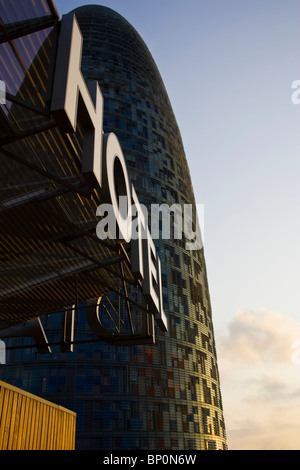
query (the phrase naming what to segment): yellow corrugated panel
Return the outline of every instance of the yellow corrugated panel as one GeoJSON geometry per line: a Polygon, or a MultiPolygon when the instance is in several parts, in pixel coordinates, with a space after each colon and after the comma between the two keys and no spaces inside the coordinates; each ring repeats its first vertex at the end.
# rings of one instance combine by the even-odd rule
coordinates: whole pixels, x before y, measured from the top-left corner
{"type": "Polygon", "coordinates": [[[76,418],[76,413],[26,392],[10,385],[0,381],[0,450],[75,450],[75,444],[76,418]]]}

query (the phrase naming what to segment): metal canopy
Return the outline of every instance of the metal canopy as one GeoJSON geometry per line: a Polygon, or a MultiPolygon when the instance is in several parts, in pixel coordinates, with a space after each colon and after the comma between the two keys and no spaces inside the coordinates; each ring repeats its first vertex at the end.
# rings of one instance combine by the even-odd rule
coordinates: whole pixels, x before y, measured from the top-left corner
{"type": "MultiPolygon", "coordinates": [[[[0,330],[40,316],[60,311],[74,304],[79,308],[80,304],[112,292],[118,293],[125,300],[129,322],[129,331],[123,333],[113,320],[112,327],[127,342],[137,334],[134,327],[131,307],[147,316],[147,306],[137,302],[130,301],[127,286],[139,287],[132,274],[126,246],[117,244],[114,240],[102,241],[96,237],[96,209],[101,201],[97,191],[90,193],[81,174],[81,161],[83,138],[82,127],[78,121],[76,134],[62,134],[49,113],[59,24],[58,14],[51,0],[21,2],[0,0],[0,78],[6,85],[6,103],[0,106],[0,330]],[[18,6],[25,3],[27,8],[18,6]]],[[[149,340],[149,330],[141,336],[141,342],[149,340]]]]}

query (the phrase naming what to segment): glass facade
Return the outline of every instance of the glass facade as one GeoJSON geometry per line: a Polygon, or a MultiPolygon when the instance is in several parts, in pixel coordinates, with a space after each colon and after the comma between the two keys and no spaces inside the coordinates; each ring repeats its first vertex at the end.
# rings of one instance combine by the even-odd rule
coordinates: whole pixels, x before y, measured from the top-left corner
{"type": "MultiPolygon", "coordinates": [[[[178,240],[172,236],[168,241],[160,237],[155,242],[162,266],[164,308],[168,321],[169,330],[166,334],[156,330],[156,343],[152,345],[120,346],[101,342],[75,344],[73,353],[63,354],[54,346],[52,356],[42,356],[30,348],[10,350],[6,367],[0,367],[0,379],[77,412],[77,449],[161,449],[184,450],[226,449],[226,438],[210,300],[203,249],[195,251],[186,251],[184,237],[178,240]]],[[[120,141],[126,161],[130,180],[134,185],[141,204],[149,208],[153,204],[195,204],[188,166],[179,129],[165,88],[152,56],[140,36],[126,20],[111,9],[98,6],[86,6],[74,10],[84,38],[83,47],[82,70],[85,79],[98,80],[104,97],[104,132],[114,132],[120,141]]],[[[61,314],[44,317],[43,322],[50,341],[55,342],[61,323],[61,314]]],[[[92,339],[82,307],[76,323],[76,330],[80,340],[92,339]]],[[[56,135],[51,133],[53,144],[61,151],[59,131],[56,135]]],[[[15,84],[15,93],[27,83],[20,75],[20,83],[15,84]]],[[[76,137],[77,152],[81,150],[80,127],[76,137]]],[[[9,344],[28,344],[27,338],[9,344]]],[[[118,301],[113,295],[110,300],[115,306],[118,301]]],[[[31,71],[36,62],[31,57],[31,71]]],[[[137,295],[131,288],[131,296],[137,295]]]]}

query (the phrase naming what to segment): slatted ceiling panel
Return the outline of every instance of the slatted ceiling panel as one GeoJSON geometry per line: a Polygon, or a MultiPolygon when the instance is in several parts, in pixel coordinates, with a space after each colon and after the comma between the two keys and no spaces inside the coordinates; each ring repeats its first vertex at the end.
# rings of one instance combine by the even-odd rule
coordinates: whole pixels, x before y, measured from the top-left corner
{"type": "MultiPolygon", "coordinates": [[[[10,294],[13,295],[19,290],[29,289],[34,286],[40,284],[53,280],[63,278],[59,274],[62,270],[61,264],[56,271],[51,265],[51,271],[48,264],[47,269],[43,267],[43,270],[34,269],[34,265],[31,270],[29,266],[27,269],[18,268],[10,270],[10,273],[6,275],[4,271],[3,276],[5,279],[7,286],[5,290],[5,281],[1,285],[1,289],[3,285],[3,288],[1,292],[3,299],[4,297],[8,298],[10,294]]],[[[91,263],[83,261],[81,265],[91,266],[91,263]]],[[[64,268],[65,273],[69,268],[64,268]]],[[[80,265],[78,259],[78,265],[80,265]]],[[[72,272],[75,272],[74,268],[72,272]]]]}
{"type": "MultiPolygon", "coordinates": [[[[110,240],[108,245],[96,238],[96,227],[99,220],[96,216],[97,204],[88,192],[81,170],[81,158],[83,146],[83,131],[81,123],[77,123],[76,133],[64,136],[54,124],[53,119],[19,104],[20,101],[47,111],[47,83],[52,70],[51,58],[56,40],[56,28],[49,28],[0,45],[0,67],[4,75],[0,77],[7,83],[7,91],[16,97],[0,108],[0,118],[6,120],[0,130],[1,139],[19,136],[17,140],[2,146],[11,156],[0,154],[0,328],[26,321],[35,317],[59,311],[77,301],[82,302],[122,288],[122,273],[118,260],[119,255],[115,241],[110,240]],[[24,160],[25,164],[14,160],[13,155],[24,160]],[[27,135],[34,128],[36,133],[27,135]],[[75,274],[77,279],[75,291],[75,274]],[[29,165],[34,165],[37,171],[29,165]]],[[[9,11],[6,21],[14,17],[14,22],[26,18],[25,11],[16,11],[5,4],[5,12],[9,11]]],[[[27,0],[28,4],[40,11],[50,11],[46,1],[27,0]]],[[[131,285],[134,281],[128,263],[123,263],[123,274],[131,285]]],[[[0,17],[4,3],[0,0],[0,17]]]]}
{"type": "MultiPolygon", "coordinates": [[[[84,182],[77,165],[74,161],[74,155],[72,161],[70,155],[60,154],[50,154],[49,149],[43,149],[40,144],[34,148],[30,145],[24,149],[23,141],[5,146],[4,148],[13,154],[34,165],[42,170],[54,175],[62,181],[62,185],[42,174],[37,173],[37,171],[19,163],[12,158],[1,155],[1,164],[3,168],[3,172],[0,176],[1,186],[1,200],[4,201],[11,197],[28,193],[38,189],[46,191],[50,189],[63,189],[63,184],[66,183],[74,188],[82,186],[84,182]]],[[[96,205],[87,198],[84,198],[84,207],[82,203],[78,206],[85,215],[85,220],[88,217],[96,221],[96,205]]],[[[76,203],[77,196],[74,192],[66,197],[72,204],[76,203]]],[[[48,146],[49,142],[43,140],[43,145],[48,146]]]]}
{"type": "Polygon", "coordinates": [[[30,19],[43,16],[47,16],[52,14],[48,2],[45,0],[26,0],[26,3],[21,1],[17,2],[7,2],[7,0],[0,0],[0,15],[4,23],[7,24],[30,19]]]}
{"type": "Polygon", "coordinates": [[[11,52],[11,47],[8,43],[0,44],[0,58],[1,76],[6,84],[6,88],[8,93],[15,95],[18,94],[19,86],[24,79],[25,74],[17,60],[15,56],[11,52]]]}
{"type": "MultiPolygon", "coordinates": [[[[27,149],[34,153],[36,152],[37,161],[43,164],[49,173],[53,174],[60,178],[71,177],[74,181],[74,183],[83,181],[83,178],[79,179],[79,172],[78,167],[74,159],[74,157],[70,158],[70,153],[66,152],[66,148],[57,149],[52,136],[52,138],[49,131],[41,133],[37,136],[33,136],[27,139],[24,139],[22,143],[27,146],[27,149]],[[42,153],[40,152],[41,148],[41,144],[47,150],[42,153]],[[75,180],[77,175],[77,181],[75,180]]],[[[26,150],[22,152],[26,154],[26,150]]]]}
{"type": "MultiPolygon", "coordinates": [[[[34,318],[35,314],[43,315],[56,312],[61,311],[64,306],[74,304],[76,300],[75,281],[74,277],[69,279],[60,279],[54,282],[49,282],[46,284],[28,286],[25,290],[18,290],[15,294],[0,298],[0,308],[1,316],[4,321],[0,322],[2,328],[7,324],[15,324],[19,314],[19,322],[34,318]]],[[[83,274],[78,274],[78,288],[77,297],[79,302],[83,302],[88,299],[98,297],[107,293],[120,290],[123,287],[120,278],[116,277],[102,269],[96,269],[83,274]]]]}
{"type": "MultiPolygon", "coordinates": [[[[79,237],[85,225],[84,223],[79,226],[71,224],[66,220],[65,211],[62,211],[60,204],[57,204],[58,209],[55,217],[52,213],[53,207],[53,200],[48,212],[45,205],[29,204],[16,207],[12,207],[9,211],[5,211],[1,214],[0,223],[1,232],[0,239],[1,252],[0,256],[2,260],[24,257],[27,265],[30,261],[25,259],[27,253],[38,261],[38,252],[43,251],[43,255],[47,258],[49,262],[56,257],[58,253],[62,256],[68,252],[70,258],[74,258],[74,255],[66,245],[59,243],[62,239],[76,239],[71,243],[75,246],[94,256],[98,262],[107,259],[111,256],[111,251],[103,247],[98,239],[93,240],[87,236],[79,237]],[[20,229],[16,231],[16,221],[20,229]],[[49,252],[49,257],[47,257],[47,252],[49,252]]],[[[88,221],[88,228],[95,226],[94,232],[96,228],[96,218],[94,225],[88,221]]],[[[75,204],[70,210],[74,211],[75,204]]],[[[84,218],[87,213],[84,211],[84,218]]]]}
{"type": "MultiPolygon", "coordinates": [[[[39,230],[38,234],[29,231],[24,229],[22,236],[16,235],[9,230],[10,227],[7,223],[6,230],[3,230],[1,238],[1,261],[5,262],[6,259],[18,259],[22,266],[22,258],[28,266],[30,261],[33,266],[36,261],[40,264],[39,260],[47,261],[47,251],[51,257],[60,253],[60,255],[67,251],[63,245],[57,245],[54,250],[50,244],[60,240],[64,234],[61,232],[55,236],[51,233],[49,234],[47,230],[39,230]],[[43,231],[45,234],[45,239],[36,235],[43,235],[43,231]],[[39,258],[41,252],[43,256],[42,260],[39,258]]],[[[18,224],[21,232],[22,229],[22,219],[16,217],[14,224],[18,224]]],[[[0,230],[2,230],[2,224],[0,224],[0,230]]],[[[37,224],[36,229],[38,230],[37,224]]]]}
{"type": "MultiPolygon", "coordinates": [[[[0,219],[0,223],[3,247],[1,251],[1,256],[4,256],[6,247],[8,252],[14,248],[6,241],[5,237],[10,236],[15,243],[15,252],[20,253],[24,250],[25,252],[32,249],[37,250],[39,246],[48,243],[57,243],[63,238],[77,238],[86,226],[81,225],[81,227],[68,223],[66,216],[66,212],[61,209],[58,203],[57,217],[46,209],[46,205],[36,204],[25,204],[21,206],[13,207],[8,211],[2,211],[0,219]],[[16,223],[18,224],[19,230],[16,230],[16,223]],[[28,240],[31,240],[28,247],[28,240]]],[[[89,230],[91,226],[90,222],[87,226],[89,230]]]]}
{"type": "MultiPolygon", "coordinates": [[[[83,183],[83,179],[79,174],[77,163],[65,151],[62,155],[57,151],[55,152],[51,151],[51,146],[54,142],[49,143],[45,138],[49,131],[30,137],[26,138],[21,141],[15,142],[12,144],[4,146],[4,149],[10,152],[14,155],[21,157],[24,161],[34,165],[36,167],[48,172],[58,178],[70,178],[69,182],[75,184],[79,184],[83,183]]],[[[26,172],[30,170],[31,181],[43,181],[40,176],[47,178],[43,175],[39,174],[34,170],[19,163],[20,167],[26,172]]],[[[33,122],[31,129],[32,129],[45,122],[43,118],[39,118],[36,123],[35,127],[33,122]]],[[[56,186],[58,183],[52,179],[52,184],[56,186]]],[[[49,184],[49,178],[47,183],[49,184]]]]}
{"type": "MultiPolygon", "coordinates": [[[[30,193],[39,189],[43,189],[48,190],[57,188],[56,184],[44,175],[40,174],[29,168],[24,166],[7,156],[1,157],[1,167],[10,166],[6,168],[0,177],[1,191],[0,193],[1,201],[6,202],[6,200],[15,198],[22,195],[26,195],[26,193],[30,193]]],[[[14,153],[16,155],[22,156],[16,147],[14,153]]]]}
{"type": "MultiPolygon", "coordinates": [[[[68,223],[70,225],[71,223],[74,231],[74,228],[78,230],[79,227],[90,227],[95,233],[98,220],[96,216],[96,212],[97,208],[94,202],[86,198],[84,198],[79,195],[74,195],[73,193],[63,195],[49,202],[48,206],[44,210],[51,211],[51,205],[55,204],[59,207],[60,211],[64,216],[62,222],[68,223]]],[[[52,213],[58,216],[59,212],[52,209],[52,213]]]]}
{"type": "MultiPolygon", "coordinates": [[[[57,177],[64,178],[64,177],[71,178],[70,183],[84,184],[84,180],[80,172],[80,168],[77,160],[74,156],[74,148],[76,148],[77,153],[81,155],[82,151],[82,145],[75,136],[72,141],[73,147],[70,144],[61,134],[56,127],[21,140],[4,146],[5,149],[40,168],[46,170],[57,177]]],[[[47,121],[43,116],[39,116],[32,112],[23,110],[18,113],[18,124],[22,123],[22,131],[29,129],[33,129],[48,123],[53,125],[53,121],[47,121]],[[32,113],[32,117],[28,118],[28,113],[32,113]]],[[[43,181],[40,176],[33,170],[22,165],[23,171],[26,170],[33,180],[43,181]]],[[[77,134],[81,133],[79,126],[77,134]]],[[[12,119],[12,113],[10,113],[10,119],[12,119]]],[[[13,121],[10,124],[15,125],[13,121]]],[[[58,184],[53,181],[52,184],[58,184]]],[[[49,183],[49,180],[44,183],[49,183]]]]}
{"type": "MultiPolygon", "coordinates": [[[[20,322],[25,318],[31,318],[36,314],[41,314],[61,310],[63,306],[74,303],[75,299],[74,273],[80,268],[86,267],[87,271],[93,268],[93,272],[78,273],[78,300],[83,301],[122,288],[121,273],[118,263],[107,267],[108,272],[104,269],[97,269],[97,264],[93,264],[83,256],[79,255],[67,246],[59,244],[46,244],[42,245],[45,250],[39,249],[23,256],[18,256],[11,261],[4,264],[0,281],[2,295],[0,299],[0,312],[10,313],[12,317],[20,316],[20,322]],[[56,280],[51,280],[51,274],[55,276],[56,280]],[[7,295],[7,289],[14,290],[7,295]],[[112,275],[112,268],[116,275],[112,275]]],[[[116,254],[102,245],[98,242],[87,237],[83,240],[78,239],[72,242],[82,249],[83,254],[95,259],[95,262],[104,262],[114,258],[116,254]]],[[[125,269],[124,274],[128,279],[133,280],[130,270],[125,269]]]]}
{"type": "Polygon", "coordinates": [[[52,28],[46,30],[37,32],[19,39],[5,43],[0,45],[0,51],[1,77],[7,84],[7,92],[24,100],[32,104],[37,104],[44,108],[47,88],[48,69],[50,64],[50,54],[53,44],[51,39],[54,33],[52,28]],[[29,46],[31,50],[31,56],[37,50],[35,54],[36,60],[30,61],[26,49],[29,46]]]}
{"type": "MultiPolygon", "coordinates": [[[[85,265],[98,266],[104,263],[108,264],[111,259],[112,267],[116,271],[115,263],[116,255],[109,250],[101,249],[101,243],[94,242],[94,247],[90,247],[92,242],[88,237],[86,239],[89,245],[80,240],[73,241],[69,245],[61,244],[47,246],[46,243],[38,250],[16,256],[15,258],[7,259],[1,263],[0,271],[2,276],[0,284],[4,291],[4,286],[5,280],[14,281],[13,286],[17,285],[17,279],[24,280],[28,283],[32,279],[37,279],[48,274],[68,274],[68,269],[75,273],[77,269],[82,269],[85,265]]],[[[133,278],[128,269],[128,277],[133,278]]]]}
{"type": "Polygon", "coordinates": [[[53,184],[42,175],[37,179],[35,174],[35,179],[31,181],[27,174],[23,176],[20,173],[20,164],[12,159],[9,160],[9,170],[7,167],[8,156],[0,155],[0,165],[1,169],[0,182],[1,187],[0,192],[0,212],[5,210],[7,211],[13,207],[24,204],[24,203],[48,197],[55,193],[59,194],[60,190],[53,188],[53,184]],[[18,176],[13,183],[11,174],[13,173],[18,176]]]}
{"type": "Polygon", "coordinates": [[[68,135],[64,138],[60,132],[56,129],[49,131],[50,134],[55,141],[58,148],[59,148],[60,152],[64,152],[72,162],[74,165],[75,170],[78,174],[78,176],[81,176],[78,169],[77,165],[75,165],[74,153],[75,151],[75,155],[82,155],[83,147],[82,148],[83,134],[80,125],[77,125],[76,133],[68,135]],[[77,137],[78,134],[78,139],[77,137]]]}
{"type": "MultiPolygon", "coordinates": [[[[1,236],[1,258],[8,254],[11,258],[14,252],[20,254],[22,250],[31,252],[48,243],[57,243],[63,238],[68,239],[82,240],[81,244],[83,249],[88,250],[101,259],[106,253],[106,259],[110,254],[102,246],[98,239],[93,240],[87,236],[79,236],[86,229],[95,235],[96,230],[97,220],[94,214],[95,206],[87,200],[85,205],[77,202],[76,198],[69,197],[66,205],[64,196],[56,201],[53,199],[45,202],[24,204],[21,206],[13,207],[8,211],[4,211],[0,218],[1,236]],[[16,220],[22,229],[16,232],[16,220]],[[66,216],[67,212],[70,217],[71,221],[67,220],[66,216]]],[[[60,246],[59,250],[64,250],[64,246],[60,246]]]]}
{"type": "Polygon", "coordinates": [[[50,34],[53,28],[51,27],[16,39],[13,42],[19,53],[26,70],[30,70],[31,77],[38,80],[39,85],[41,86],[42,90],[46,91],[45,77],[47,79],[48,74],[47,67],[50,63],[49,51],[51,50],[51,45],[50,34]],[[45,60],[41,61],[41,54],[45,60]],[[35,57],[37,61],[34,61],[35,57]]]}
{"type": "MultiPolygon", "coordinates": [[[[31,74],[27,71],[25,64],[19,60],[19,62],[21,62],[21,67],[25,73],[26,74],[26,78],[28,82],[28,89],[26,94],[23,89],[22,92],[22,96],[23,94],[25,101],[27,93],[29,96],[32,95],[30,88],[34,88],[35,87],[35,83],[36,77],[33,78],[31,74]]],[[[31,100],[33,103],[42,106],[44,106],[44,100],[39,91],[36,95],[36,100],[31,100]]],[[[11,45],[12,49],[16,49],[16,46],[13,44],[11,45]]]]}
{"type": "Polygon", "coordinates": [[[114,259],[116,255],[110,250],[105,247],[99,243],[97,239],[93,240],[92,238],[87,236],[83,236],[83,237],[75,239],[70,241],[67,246],[70,247],[71,252],[78,255],[82,254],[82,258],[90,260],[92,258],[97,264],[101,263],[106,262],[114,259]]]}
{"type": "MultiPolygon", "coordinates": [[[[51,162],[54,166],[53,171],[57,172],[57,164],[61,165],[62,174],[66,176],[77,176],[82,183],[84,181],[82,177],[77,163],[71,150],[67,145],[65,139],[63,139],[60,133],[57,129],[53,129],[46,132],[42,133],[40,139],[40,143],[45,145],[46,151],[46,157],[48,157],[49,163],[49,171],[51,171],[51,162]],[[49,149],[51,149],[51,153],[50,155],[49,149]]],[[[78,147],[78,150],[81,154],[82,149],[78,147]]],[[[37,142],[40,136],[36,136],[37,142]]]]}

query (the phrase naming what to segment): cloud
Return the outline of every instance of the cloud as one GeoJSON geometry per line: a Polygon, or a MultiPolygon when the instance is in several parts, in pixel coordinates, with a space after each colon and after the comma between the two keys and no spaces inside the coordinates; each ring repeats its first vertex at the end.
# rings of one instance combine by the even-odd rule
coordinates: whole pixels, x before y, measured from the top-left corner
{"type": "Polygon", "coordinates": [[[221,387],[229,449],[235,450],[300,449],[300,443],[298,437],[300,433],[300,390],[299,386],[300,372],[300,361],[293,360],[296,344],[300,352],[300,324],[291,318],[276,312],[261,309],[240,311],[233,318],[225,334],[217,338],[218,358],[221,380],[221,387]]]}
{"type": "Polygon", "coordinates": [[[287,382],[281,377],[276,376],[262,373],[262,374],[252,377],[247,382],[250,388],[254,389],[254,393],[249,395],[244,398],[244,401],[254,404],[263,403],[269,403],[276,401],[285,400],[289,394],[287,382]]]}
{"type": "Polygon", "coordinates": [[[270,311],[263,309],[255,311],[249,310],[238,312],[229,325],[227,333],[218,339],[218,347],[223,358],[235,362],[242,362],[252,364],[264,361],[273,362],[285,362],[291,360],[291,349],[294,342],[300,339],[300,324],[296,323],[292,318],[285,317],[279,313],[270,311]]]}
{"type": "Polygon", "coordinates": [[[296,407],[292,409],[288,406],[280,411],[272,410],[271,412],[256,416],[253,418],[244,418],[242,417],[234,422],[229,433],[229,449],[234,450],[299,450],[299,439],[300,425],[292,415],[300,416],[299,415],[296,407]]]}

